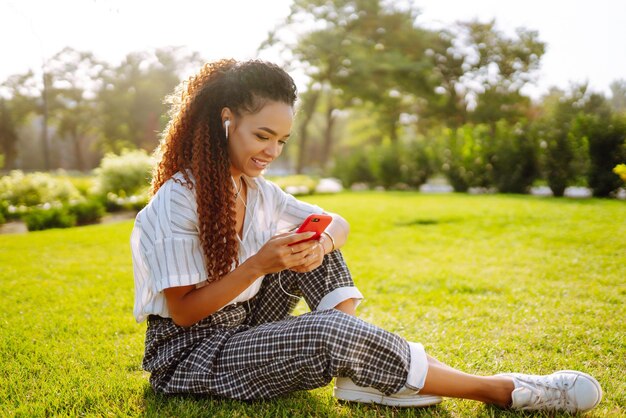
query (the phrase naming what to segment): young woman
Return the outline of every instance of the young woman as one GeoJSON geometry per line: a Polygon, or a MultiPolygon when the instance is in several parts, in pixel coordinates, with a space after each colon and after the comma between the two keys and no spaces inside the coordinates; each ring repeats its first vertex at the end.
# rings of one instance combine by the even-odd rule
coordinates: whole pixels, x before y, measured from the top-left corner
{"type": "Polygon", "coordinates": [[[168,394],[185,393],[214,395],[246,400],[268,398],[294,391],[323,387],[336,377],[334,394],[338,399],[402,406],[422,406],[440,403],[443,396],[472,399],[509,409],[584,411],[597,406],[602,393],[597,380],[578,371],[562,371],[544,376],[515,374],[478,376],[462,373],[428,356],[420,343],[412,342],[356,318],[355,310],[362,296],[354,284],[339,250],[347,239],[349,225],[340,215],[332,214],[332,222],[320,239],[295,243],[313,234],[289,232],[309,215],[324,212],[321,208],[295,199],[261,177],[263,170],[280,155],[290,137],[297,89],[289,75],[273,64],[258,61],[240,62],[225,60],[205,65],[198,74],[180,86],[173,100],[171,118],[159,149],[160,160],[154,172],[151,201],[137,216],[131,239],[136,290],[134,314],[138,322],[148,319],[143,367],[151,373],[150,381],[155,391],[168,394]],[[295,317],[290,314],[301,296],[305,299],[312,312],[295,317]]]}

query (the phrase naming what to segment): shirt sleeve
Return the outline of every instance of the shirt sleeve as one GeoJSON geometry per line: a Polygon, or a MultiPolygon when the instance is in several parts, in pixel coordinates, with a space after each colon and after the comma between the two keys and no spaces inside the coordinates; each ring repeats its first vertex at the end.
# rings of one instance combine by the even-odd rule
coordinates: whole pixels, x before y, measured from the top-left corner
{"type": "Polygon", "coordinates": [[[275,211],[278,217],[278,230],[290,230],[300,225],[302,221],[312,214],[320,214],[325,212],[321,207],[297,199],[292,195],[284,191],[278,186],[273,183],[269,182],[268,183],[273,190],[276,200],[276,206],[275,211]]]}
{"type": "Polygon", "coordinates": [[[173,181],[169,192],[164,195],[159,207],[159,217],[163,216],[165,218],[160,222],[162,234],[155,240],[153,250],[148,258],[154,291],[159,292],[166,288],[198,284],[205,281],[207,277],[204,256],[198,233],[198,218],[194,192],[173,181]]]}

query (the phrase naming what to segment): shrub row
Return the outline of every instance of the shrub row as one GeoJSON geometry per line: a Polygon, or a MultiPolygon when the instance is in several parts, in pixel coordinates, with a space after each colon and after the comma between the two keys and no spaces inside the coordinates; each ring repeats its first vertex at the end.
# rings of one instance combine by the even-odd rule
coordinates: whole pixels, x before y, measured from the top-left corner
{"type": "Polygon", "coordinates": [[[111,212],[123,209],[139,211],[148,201],[148,189],[153,160],[143,151],[124,151],[121,155],[107,154],[92,177],[73,177],[61,174],[33,173],[26,174],[18,170],[11,172],[0,179],[0,223],[13,219],[22,219],[30,230],[39,230],[51,228],[61,228],[98,222],[107,211],[111,212]]]}
{"type": "Polygon", "coordinates": [[[24,221],[29,231],[40,230],[52,228],[63,228],[91,224],[99,222],[106,212],[104,206],[99,199],[92,199],[69,203],[56,203],[52,204],[48,203],[30,208],[22,206],[18,208],[11,206],[0,212],[0,218],[8,219],[20,219],[24,221]]]}
{"type": "Polygon", "coordinates": [[[410,143],[399,142],[392,144],[388,144],[358,148],[339,158],[342,161],[335,164],[332,174],[341,180],[344,185],[349,187],[357,183],[363,183],[390,188],[418,188],[423,184],[434,174],[439,163],[439,157],[436,153],[433,144],[428,144],[423,140],[410,143]]]}
{"type": "Polygon", "coordinates": [[[22,218],[26,224],[29,231],[33,231],[54,228],[65,228],[96,223],[100,221],[105,212],[104,206],[97,200],[91,200],[69,205],[62,205],[58,206],[32,209],[24,214],[22,218]]]}
{"type": "Polygon", "coordinates": [[[425,135],[401,140],[394,143],[350,149],[339,157],[332,173],[348,187],[356,183],[366,183],[371,186],[382,186],[386,188],[419,187],[435,174],[444,175],[455,191],[465,192],[472,188],[494,189],[503,193],[526,193],[537,180],[545,180],[555,196],[562,196],[566,187],[573,185],[586,185],[592,189],[594,196],[606,197],[612,194],[623,184],[613,170],[618,164],[626,161],[626,118],[614,116],[607,119],[586,115],[579,115],[573,119],[556,128],[553,124],[510,123],[504,120],[493,124],[467,124],[457,128],[435,128],[425,135]]]}

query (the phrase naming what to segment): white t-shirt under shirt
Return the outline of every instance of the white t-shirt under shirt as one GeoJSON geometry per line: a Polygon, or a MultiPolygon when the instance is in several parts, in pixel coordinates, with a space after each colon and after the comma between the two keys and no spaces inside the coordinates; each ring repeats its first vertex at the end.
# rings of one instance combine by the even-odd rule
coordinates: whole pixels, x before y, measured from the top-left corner
{"type": "MultiPolygon", "coordinates": [[[[163,290],[170,287],[193,285],[200,287],[206,284],[207,273],[203,253],[198,234],[198,219],[195,191],[171,179],[164,183],[146,207],[138,213],[131,237],[131,246],[134,272],[135,290],[134,316],[138,322],[145,320],[149,314],[170,317],[163,290]]],[[[239,249],[239,264],[253,255],[276,233],[296,227],[309,215],[324,212],[321,208],[299,200],[281,190],[277,185],[260,177],[250,178],[244,176],[248,189],[243,231],[239,249]]],[[[348,298],[363,298],[357,288],[337,289],[328,302],[331,307],[348,298]]],[[[262,276],[228,304],[250,300],[258,291],[262,282],[262,276]]],[[[178,173],[173,177],[185,182],[183,175],[178,173]]]]}

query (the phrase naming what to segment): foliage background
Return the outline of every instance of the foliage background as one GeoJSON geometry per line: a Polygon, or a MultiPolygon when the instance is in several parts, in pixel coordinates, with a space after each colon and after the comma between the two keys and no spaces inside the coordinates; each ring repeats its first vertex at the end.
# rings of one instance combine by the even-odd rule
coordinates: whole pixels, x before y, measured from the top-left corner
{"type": "MultiPolygon", "coordinates": [[[[459,192],[476,186],[508,193],[527,193],[532,185],[547,184],[555,196],[562,196],[567,186],[589,186],[596,196],[614,196],[621,184],[611,169],[626,161],[626,80],[614,80],[610,95],[592,91],[587,84],[573,84],[564,89],[555,87],[535,101],[524,93],[536,81],[547,46],[537,31],[527,27],[505,32],[495,21],[462,21],[441,29],[430,29],[418,23],[419,8],[412,3],[377,0],[293,0],[287,20],[277,25],[259,45],[260,52],[277,52],[287,68],[305,74],[294,141],[281,161],[274,164],[274,174],[290,173],[339,176],[347,187],[358,182],[388,188],[416,188],[436,175],[445,179],[459,192]]],[[[5,171],[66,169],[86,172],[98,166],[107,152],[119,153],[124,149],[142,149],[151,154],[168,119],[163,99],[183,77],[195,71],[204,60],[199,53],[175,46],[129,53],[119,65],[105,62],[89,51],[80,51],[68,47],[45,59],[44,74],[27,73],[10,76],[0,84],[0,151],[5,171]]]]}

